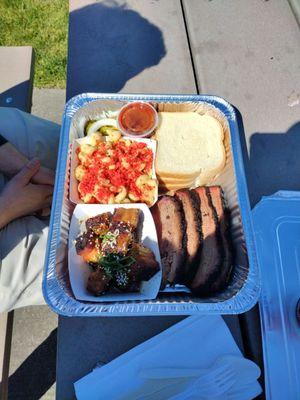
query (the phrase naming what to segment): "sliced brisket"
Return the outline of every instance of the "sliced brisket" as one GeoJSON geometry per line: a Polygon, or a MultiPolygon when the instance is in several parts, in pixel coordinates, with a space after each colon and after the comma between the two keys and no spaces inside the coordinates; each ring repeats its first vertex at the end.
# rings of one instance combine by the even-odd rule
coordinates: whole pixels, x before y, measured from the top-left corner
{"type": "Polygon", "coordinates": [[[195,294],[207,296],[212,294],[215,281],[218,277],[222,268],[223,254],[222,242],[219,229],[217,213],[213,205],[209,189],[204,187],[198,187],[193,192],[199,197],[202,223],[202,228],[203,242],[200,262],[197,269],[196,268],[189,271],[186,284],[195,294]]]}
{"type": "Polygon", "coordinates": [[[218,277],[213,285],[213,290],[217,291],[222,289],[225,286],[229,279],[232,267],[232,246],[230,234],[229,212],[226,208],[224,204],[224,198],[222,188],[219,186],[213,186],[208,188],[209,189],[213,205],[215,209],[217,214],[220,234],[222,240],[223,250],[223,260],[222,267],[220,273],[218,277]]]}
{"type": "Polygon", "coordinates": [[[185,276],[191,272],[191,269],[197,269],[200,261],[202,245],[201,220],[200,203],[198,195],[191,191],[187,189],[182,189],[175,192],[175,197],[181,202],[185,220],[186,224],[187,253],[186,261],[184,271],[185,276]]]}
{"type": "Polygon", "coordinates": [[[160,197],[156,203],[151,209],[157,231],[158,239],[162,262],[163,271],[162,288],[164,288],[168,282],[172,285],[181,281],[182,281],[183,272],[186,256],[186,229],[184,215],[183,215],[181,202],[177,198],[166,195],[160,197]]]}

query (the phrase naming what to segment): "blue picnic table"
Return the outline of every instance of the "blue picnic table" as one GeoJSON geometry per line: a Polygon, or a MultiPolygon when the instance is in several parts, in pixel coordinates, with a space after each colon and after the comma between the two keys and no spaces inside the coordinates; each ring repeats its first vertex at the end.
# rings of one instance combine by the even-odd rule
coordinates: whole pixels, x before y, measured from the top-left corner
{"type": "MultiPolygon", "coordinates": [[[[300,144],[295,138],[300,132],[300,127],[297,123],[299,112],[299,77],[300,51],[298,37],[297,10],[290,7],[292,3],[285,0],[250,2],[243,0],[239,1],[173,0],[115,1],[70,0],[68,72],[67,77],[67,99],[84,92],[161,93],[193,94],[202,93],[219,95],[237,107],[250,200],[253,207],[263,195],[271,194],[280,189],[300,190],[300,180],[295,172],[299,162],[295,156],[299,154],[300,144]]],[[[183,316],[161,317],[121,317],[77,318],[59,317],[57,367],[57,400],[68,400],[74,398],[73,383],[93,369],[98,361],[106,363],[133,347],[181,320],[183,316]]],[[[263,359],[258,305],[243,315],[224,317],[237,343],[245,356],[255,361],[263,369],[263,359]]]]}

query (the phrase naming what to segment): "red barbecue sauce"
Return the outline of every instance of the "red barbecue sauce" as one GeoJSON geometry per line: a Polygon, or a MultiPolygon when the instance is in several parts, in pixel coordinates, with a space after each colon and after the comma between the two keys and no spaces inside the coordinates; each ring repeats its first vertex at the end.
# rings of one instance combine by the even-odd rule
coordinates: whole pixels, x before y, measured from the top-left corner
{"type": "Polygon", "coordinates": [[[145,103],[137,102],[133,102],[135,103],[130,103],[120,111],[119,117],[119,123],[121,128],[125,131],[134,135],[139,135],[149,131],[155,127],[156,119],[156,113],[154,109],[149,104],[145,103]]]}

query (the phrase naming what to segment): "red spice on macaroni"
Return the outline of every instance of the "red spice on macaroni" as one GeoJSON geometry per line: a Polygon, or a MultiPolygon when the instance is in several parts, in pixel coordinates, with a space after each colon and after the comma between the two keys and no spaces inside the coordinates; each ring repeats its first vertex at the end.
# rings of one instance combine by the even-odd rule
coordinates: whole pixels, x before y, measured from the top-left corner
{"type": "Polygon", "coordinates": [[[115,142],[99,142],[95,148],[80,146],[77,154],[79,161],[79,165],[75,171],[76,178],[80,181],[78,187],[80,198],[86,203],[105,203],[143,202],[150,204],[153,202],[157,183],[151,176],[153,161],[153,152],[145,143],[121,139],[115,142]]]}

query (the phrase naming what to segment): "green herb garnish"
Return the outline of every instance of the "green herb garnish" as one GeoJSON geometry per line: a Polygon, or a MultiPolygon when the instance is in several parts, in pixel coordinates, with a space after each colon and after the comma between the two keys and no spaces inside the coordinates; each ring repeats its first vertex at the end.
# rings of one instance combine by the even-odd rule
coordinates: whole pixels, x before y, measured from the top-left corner
{"type": "Polygon", "coordinates": [[[131,256],[122,256],[115,254],[108,254],[108,255],[101,258],[99,262],[100,265],[108,276],[112,277],[118,272],[122,272],[120,271],[126,270],[133,264],[136,262],[135,258],[131,256]]]}
{"type": "Polygon", "coordinates": [[[117,231],[113,232],[108,232],[105,234],[100,236],[100,237],[102,240],[102,244],[104,245],[108,243],[110,243],[112,245],[116,245],[117,238],[119,234],[119,232],[117,231]]]}

